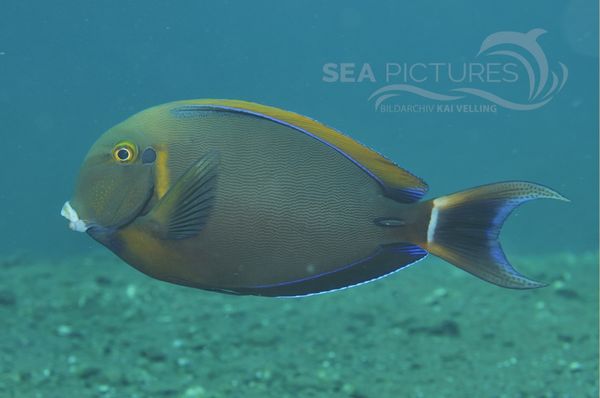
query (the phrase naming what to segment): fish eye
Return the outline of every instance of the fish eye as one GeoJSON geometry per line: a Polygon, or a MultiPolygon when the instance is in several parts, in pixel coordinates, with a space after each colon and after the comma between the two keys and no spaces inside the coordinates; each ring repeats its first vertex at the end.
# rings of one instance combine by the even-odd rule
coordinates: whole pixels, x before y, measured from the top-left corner
{"type": "Polygon", "coordinates": [[[131,157],[131,153],[129,149],[127,148],[120,148],[116,153],[117,156],[119,160],[124,161],[126,161],[130,159],[131,157]]]}
{"type": "Polygon", "coordinates": [[[134,160],[135,154],[135,148],[132,144],[128,143],[119,143],[113,150],[113,158],[117,161],[121,163],[126,163],[130,162],[134,160]]]}

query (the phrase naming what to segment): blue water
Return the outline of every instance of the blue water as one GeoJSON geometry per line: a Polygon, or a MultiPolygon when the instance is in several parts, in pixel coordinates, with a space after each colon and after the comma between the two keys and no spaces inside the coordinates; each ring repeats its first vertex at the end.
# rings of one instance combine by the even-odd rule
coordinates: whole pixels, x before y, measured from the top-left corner
{"type": "MultiPolygon", "coordinates": [[[[292,110],[328,124],[392,159],[430,184],[429,198],[487,183],[512,179],[533,181],[552,187],[569,198],[572,202],[538,201],[518,209],[503,230],[503,245],[513,255],[540,256],[568,252],[574,254],[598,251],[598,3],[590,0],[564,2],[528,1],[479,2],[475,1],[357,2],[125,1],[88,2],[84,1],[38,2],[4,0],[0,6],[0,113],[2,148],[0,207],[0,252],[7,256],[21,251],[32,258],[65,259],[99,250],[99,245],[85,235],[72,233],[59,213],[62,205],[70,196],[84,154],[102,132],[136,112],[156,104],[189,98],[225,98],[249,100],[292,110]],[[537,27],[547,31],[537,38],[552,69],[560,77],[559,61],[568,68],[568,80],[550,101],[537,109],[522,111],[498,107],[497,112],[380,112],[368,98],[377,89],[385,85],[385,64],[481,62],[477,55],[483,40],[493,33],[507,31],[526,33],[537,27]],[[327,82],[323,67],[327,64],[354,64],[349,80],[356,80],[364,63],[373,69],[376,81],[327,82]]],[[[513,83],[475,82],[474,86],[517,101],[527,102],[525,70],[516,68],[520,80],[513,83]]],[[[387,103],[436,105],[444,102],[404,92],[387,103]]],[[[468,85],[445,80],[437,84],[409,82],[442,93],[468,85]]],[[[491,102],[472,96],[452,103],[483,105],[491,102]]]]}
{"type": "Polygon", "coordinates": [[[5,235],[0,247],[58,253],[87,249],[90,240],[69,233],[58,213],[63,202],[71,195],[73,182],[86,150],[103,131],[135,112],[156,104],[185,98],[239,98],[273,105],[311,116],[338,129],[381,152],[428,182],[433,196],[498,180],[521,179],[539,182],[555,188],[573,200],[570,206],[540,203],[520,212],[512,222],[520,251],[536,252],[549,250],[594,248],[597,243],[598,161],[597,109],[597,22],[591,18],[597,6],[592,2],[576,1],[570,7],[531,1],[524,12],[519,2],[481,6],[477,2],[401,4],[308,6],[270,2],[246,3],[223,3],[179,2],[177,6],[155,2],[116,2],[98,7],[78,2],[65,2],[59,6],[43,6],[10,1],[2,4],[0,74],[4,154],[1,172],[4,189],[0,197],[5,235]],[[366,101],[376,84],[333,84],[323,82],[322,66],[327,62],[381,65],[387,62],[455,62],[474,57],[484,36],[503,30],[526,32],[538,27],[549,31],[542,39],[547,55],[566,64],[571,72],[563,91],[547,105],[533,112],[501,111],[495,114],[380,114],[366,101]]]}

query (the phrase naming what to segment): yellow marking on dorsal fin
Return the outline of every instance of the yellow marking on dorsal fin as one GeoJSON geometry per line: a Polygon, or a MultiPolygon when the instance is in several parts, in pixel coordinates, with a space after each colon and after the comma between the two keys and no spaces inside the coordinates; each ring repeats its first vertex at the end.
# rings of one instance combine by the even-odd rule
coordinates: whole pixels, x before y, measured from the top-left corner
{"type": "Polygon", "coordinates": [[[418,199],[426,193],[428,187],[425,182],[378,153],[366,147],[349,137],[311,118],[277,108],[240,100],[201,99],[197,100],[177,101],[173,107],[192,105],[218,106],[248,111],[265,116],[299,128],[313,135],[319,139],[338,149],[366,169],[388,189],[388,194],[398,200],[410,202],[418,199]],[[395,191],[403,191],[404,193],[395,193],[395,191]]]}
{"type": "Polygon", "coordinates": [[[168,153],[164,145],[162,145],[156,148],[157,152],[155,179],[155,188],[158,200],[160,199],[165,195],[169,188],[170,184],[170,172],[168,166],[168,153]]]}

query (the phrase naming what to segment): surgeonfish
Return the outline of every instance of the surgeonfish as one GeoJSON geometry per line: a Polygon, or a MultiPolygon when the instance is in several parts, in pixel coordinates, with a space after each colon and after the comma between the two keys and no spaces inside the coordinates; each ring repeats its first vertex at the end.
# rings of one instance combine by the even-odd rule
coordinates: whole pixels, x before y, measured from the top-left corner
{"type": "Polygon", "coordinates": [[[106,132],[93,144],[82,165],[72,200],[65,203],[61,213],[69,220],[71,229],[87,233],[138,270],[157,279],[191,287],[226,293],[267,296],[302,296],[343,289],[377,279],[409,266],[431,253],[484,280],[503,287],[521,289],[544,286],[513,269],[498,243],[501,226],[514,207],[537,198],[568,200],[550,188],[530,182],[512,181],[491,184],[428,200],[421,200],[429,188],[425,182],[381,155],[322,123],[288,111],[244,101],[203,99],[172,102],[139,112],[106,132]]]}

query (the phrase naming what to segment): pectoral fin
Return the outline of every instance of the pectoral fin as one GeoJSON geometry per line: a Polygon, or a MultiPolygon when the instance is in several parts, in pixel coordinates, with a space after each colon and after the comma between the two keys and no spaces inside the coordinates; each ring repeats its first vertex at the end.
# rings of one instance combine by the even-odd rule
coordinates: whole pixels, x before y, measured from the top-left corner
{"type": "Polygon", "coordinates": [[[168,191],[147,216],[145,221],[154,233],[163,239],[185,239],[197,235],[205,225],[215,200],[215,192],[219,159],[218,153],[213,151],[205,155],[188,169],[168,191]]]}

